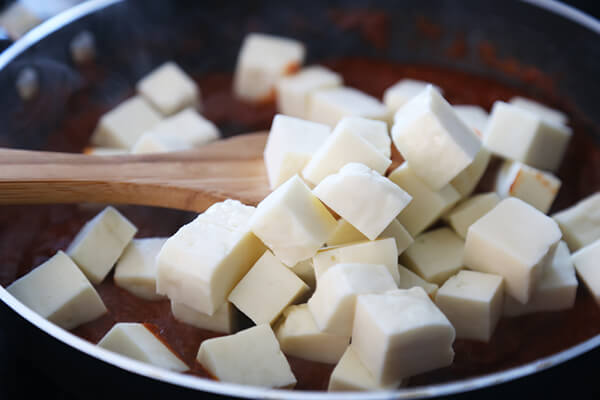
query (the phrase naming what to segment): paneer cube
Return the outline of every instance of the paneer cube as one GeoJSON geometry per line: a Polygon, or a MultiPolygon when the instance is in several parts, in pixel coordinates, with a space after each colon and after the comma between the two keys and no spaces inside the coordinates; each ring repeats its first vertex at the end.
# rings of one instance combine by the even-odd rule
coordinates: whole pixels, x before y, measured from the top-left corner
{"type": "Polygon", "coordinates": [[[505,161],[500,169],[496,178],[495,187],[496,192],[502,199],[510,196],[518,198],[533,206],[544,213],[548,212],[561,186],[561,180],[552,174],[528,166],[522,163],[514,161],[505,161]]]}
{"type": "Polygon", "coordinates": [[[594,242],[580,249],[572,255],[572,261],[579,277],[584,283],[595,300],[600,307],[600,268],[598,262],[600,259],[600,238],[594,242]]]}
{"type": "Polygon", "coordinates": [[[144,324],[138,323],[126,323],[122,322],[114,325],[99,342],[98,346],[115,352],[133,359],[171,370],[181,372],[189,370],[189,368],[161,339],[144,324]]]}
{"type": "Polygon", "coordinates": [[[347,130],[356,134],[370,143],[381,152],[384,157],[389,158],[391,157],[391,140],[388,132],[388,128],[386,123],[382,121],[356,116],[351,116],[347,117],[343,117],[336,126],[337,129],[343,130],[347,130]]]}
{"type": "Polygon", "coordinates": [[[599,239],[600,239],[600,191],[594,194],[589,196],[568,208],[552,215],[552,217],[558,224],[562,232],[564,239],[572,252],[576,251],[599,239]]]}
{"type": "Polygon", "coordinates": [[[212,315],[224,304],[230,292],[255,262],[264,253],[265,248],[258,238],[250,231],[249,220],[255,212],[255,207],[246,206],[235,200],[228,200],[214,204],[190,223],[182,227],[166,241],[157,257],[157,292],[168,296],[173,302],[182,303],[197,311],[212,315]]]}
{"type": "Polygon", "coordinates": [[[113,207],[109,206],[85,224],[67,248],[66,252],[80,268],[90,281],[94,284],[98,284],[106,277],[136,233],[138,229],[113,207]]]}
{"type": "Polygon", "coordinates": [[[437,292],[440,287],[436,284],[426,281],[412,271],[405,267],[399,264],[398,269],[400,280],[399,289],[410,289],[414,287],[421,287],[429,296],[433,298],[437,292]]]}
{"type": "Polygon", "coordinates": [[[232,334],[238,330],[239,313],[232,303],[227,301],[212,315],[200,312],[184,304],[171,301],[171,311],[175,319],[198,328],[223,333],[232,334]]]}
{"type": "Polygon", "coordinates": [[[401,382],[395,383],[391,385],[385,386],[378,384],[372,375],[360,360],[351,346],[348,346],[330,376],[328,387],[328,391],[365,391],[388,390],[392,390],[401,384],[401,382]]]}
{"type": "Polygon", "coordinates": [[[330,268],[318,278],[318,283],[315,292],[308,302],[308,306],[320,330],[337,335],[351,337],[357,295],[371,293],[380,293],[398,288],[387,267],[380,264],[339,264],[335,265],[330,268]]]}
{"type": "Polygon", "coordinates": [[[244,100],[256,102],[275,100],[275,85],[281,77],[293,74],[298,71],[304,61],[305,51],[304,45],[298,41],[287,38],[257,33],[252,33],[246,36],[239,53],[234,77],[233,90],[235,95],[244,100]]]}
{"type": "Polygon", "coordinates": [[[331,364],[337,363],[348,346],[350,341],[350,337],[331,334],[320,331],[316,324],[313,316],[305,303],[297,306],[290,306],[284,312],[285,319],[277,326],[275,332],[283,352],[288,355],[312,361],[331,364]]]}
{"type": "Polygon", "coordinates": [[[442,89],[428,82],[411,79],[402,79],[386,89],[383,95],[383,101],[390,111],[394,113],[409,101],[425,90],[428,85],[431,85],[442,94],[442,89]]]}
{"type": "Polygon", "coordinates": [[[270,186],[273,190],[296,174],[300,174],[305,166],[319,147],[323,144],[331,132],[331,127],[321,124],[279,114],[274,117],[264,152],[264,159],[270,186]]]}
{"type": "Polygon", "coordinates": [[[145,238],[143,239],[134,239],[125,249],[115,267],[114,280],[115,284],[143,299],[150,300],[158,300],[164,297],[156,293],[156,280],[157,270],[156,257],[167,239],[165,238],[145,238]]]}
{"type": "MultiPolygon", "coordinates": [[[[336,246],[361,241],[367,240],[367,237],[365,236],[347,221],[342,218],[337,221],[337,225],[335,230],[331,237],[327,241],[327,246],[336,246]]],[[[414,241],[412,237],[404,227],[399,223],[397,219],[394,219],[376,239],[394,238],[398,254],[400,254],[406,250],[414,241]]]]}
{"type": "Polygon", "coordinates": [[[456,337],[460,339],[468,339],[488,342],[491,337],[502,314],[504,295],[503,276],[464,270],[449,279],[439,288],[435,297],[435,303],[451,322],[456,331],[456,337]]]}
{"type": "Polygon", "coordinates": [[[403,378],[450,365],[454,358],[453,344],[455,337],[455,329],[444,315],[435,305],[422,288],[416,287],[408,290],[399,289],[381,294],[370,294],[358,296],[356,303],[356,312],[352,334],[352,347],[361,361],[373,376],[376,382],[381,385],[395,385],[403,378]]]}
{"type": "Polygon", "coordinates": [[[336,221],[326,208],[299,177],[295,175],[260,202],[250,222],[251,229],[273,252],[277,258],[290,267],[313,256],[323,245],[335,228],[336,221]]]}
{"type": "Polygon", "coordinates": [[[376,239],[411,201],[412,197],[391,181],[363,164],[355,163],[349,163],[340,169],[338,173],[326,177],[313,189],[313,193],[325,204],[351,224],[370,240],[376,239]]]}
{"type": "Polygon", "coordinates": [[[495,192],[477,194],[463,201],[462,201],[454,208],[447,213],[443,218],[463,240],[466,238],[468,228],[476,221],[488,212],[490,211],[499,203],[500,199],[495,192]]]}
{"type": "Polygon", "coordinates": [[[522,162],[535,168],[551,171],[557,171],[573,132],[566,126],[552,124],[541,118],[536,114],[511,104],[500,101],[496,101],[493,106],[489,122],[484,133],[484,146],[498,156],[522,162]]]}
{"type": "Polygon", "coordinates": [[[14,282],[6,288],[9,293],[41,316],[61,327],[68,330],[95,319],[106,313],[107,309],[96,291],[74,262],[64,253],[64,252],[60,251],[45,262],[14,282]]]}
{"type": "Polygon", "coordinates": [[[486,170],[491,158],[491,153],[486,149],[482,147],[477,154],[473,162],[455,177],[449,184],[460,194],[461,198],[469,196],[474,190],[486,171],[486,170]]]}
{"type": "Polygon", "coordinates": [[[541,118],[551,123],[562,125],[566,125],[568,121],[567,115],[563,112],[549,107],[533,100],[517,96],[510,99],[509,103],[522,109],[527,110],[536,114],[541,118]]]}
{"type": "Polygon", "coordinates": [[[406,104],[396,113],[392,133],[393,142],[404,158],[413,169],[415,174],[434,190],[440,190],[472,163],[481,146],[481,142],[472,129],[467,126],[458,116],[450,104],[432,86],[428,86],[425,90],[406,104]]]}
{"type": "Polygon", "coordinates": [[[501,275],[505,278],[505,284],[506,292],[521,303],[527,303],[532,295],[545,267],[549,264],[554,256],[556,246],[562,236],[557,224],[553,220],[523,201],[515,198],[508,198],[503,200],[494,208],[470,226],[466,238],[464,254],[464,266],[477,271],[501,275]]]}
{"type": "Polygon", "coordinates": [[[289,267],[291,271],[295,273],[302,281],[308,285],[311,291],[314,291],[316,284],[316,278],[312,258],[300,262],[293,266],[289,267]]]}
{"type": "Polygon", "coordinates": [[[288,362],[281,350],[276,337],[271,328],[267,323],[244,330],[232,335],[205,340],[201,344],[197,357],[198,362],[220,381],[256,386],[280,388],[293,387],[296,383],[296,378],[292,372],[288,362]]]}
{"type": "Polygon", "coordinates": [[[475,132],[481,139],[486,127],[489,118],[489,114],[482,107],[474,105],[455,105],[453,107],[455,111],[461,120],[468,126],[475,131],[475,132]]]}
{"type": "Polygon", "coordinates": [[[423,233],[416,237],[414,242],[400,257],[401,262],[427,281],[441,285],[451,276],[456,274],[463,266],[462,262],[464,246],[464,241],[455,233],[451,229],[444,227],[423,233]]]}

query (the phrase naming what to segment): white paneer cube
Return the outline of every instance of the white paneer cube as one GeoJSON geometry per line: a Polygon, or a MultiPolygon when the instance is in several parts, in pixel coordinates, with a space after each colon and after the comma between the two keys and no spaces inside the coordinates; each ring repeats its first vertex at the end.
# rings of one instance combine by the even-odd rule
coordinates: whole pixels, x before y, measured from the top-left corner
{"type": "Polygon", "coordinates": [[[515,316],[533,313],[543,311],[555,311],[568,309],[574,306],[578,284],[571,256],[567,245],[564,241],[560,241],[558,245],[554,256],[551,263],[546,267],[537,285],[533,294],[528,303],[522,304],[509,296],[505,296],[503,314],[507,316],[515,316]]]}
{"type": "Polygon", "coordinates": [[[336,126],[337,129],[346,130],[354,133],[366,140],[379,150],[384,157],[389,158],[391,157],[391,139],[388,132],[388,128],[386,123],[382,121],[361,117],[351,116],[349,117],[343,117],[336,126]]]}
{"type": "Polygon", "coordinates": [[[136,233],[138,229],[113,207],[109,206],[85,224],[67,248],[66,252],[93,284],[98,284],[106,277],[136,233]]]}
{"type": "Polygon", "coordinates": [[[8,286],[6,290],[28,307],[43,317],[63,328],[68,330],[95,319],[107,312],[106,307],[96,291],[74,262],[63,251],[59,251],[54,256],[8,286]]]}
{"type": "Polygon", "coordinates": [[[316,278],[312,259],[308,259],[303,261],[302,261],[291,267],[289,267],[291,271],[295,273],[302,281],[308,285],[311,291],[315,290],[316,284],[316,278]]]}
{"type": "Polygon", "coordinates": [[[238,330],[239,313],[232,303],[226,302],[212,315],[200,312],[184,304],[171,301],[171,311],[175,319],[198,328],[217,332],[231,334],[238,330]]]}
{"type": "Polygon", "coordinates": [[[441,285],[451,276],[456,274],[463,267],[462,258],[463,260],[464,241],[454,232],[450,229],[445,227],[423,233],[416,237],[414,242],[400,257],[401,262],[427,281],[441,285]]]}
{"type": "Polygon", "coordinates": [[[407,268],[399,264],[398,269],[400,280],[399,289],[409,289],[415,287],[421,287],[429,296],[433,298],[437,292],[439,288],[438,284],[431,283],[426,281],[416,274],[407,268]]]}
{"type": "Polygon", "coordinates": [[[313,258],[313,263],[315,274],[317,281],[330,268],[335,265],[343,263],[380,264],[386,267],[396,283],[399,281],[399,275],[397,269],[397,250],[395,242],[392,237],[371,241],[355,242],[329,248],[322,248],[313,258]]]}
{"type": "Polygon", "coordinates": [[[93,144],[99,146],[128,149],[131,149],[142,135],[161,121],[162,116],[156,111],[140,96],[135,96],[123,102],[102,116],[99,121],[91,139],[93,144]]]}
{"type": "Polygon", "coordinates": [[[411,196],[412,200],[404,210],[398,215],[397,219],[414,238],[417,235],[433,224],[441,216],[459,201],[461,196],[450,184],[438,191],[434,191],[414,174],[411,167],[405,162],[393,171],[388,178],[399,186],[411,196]]]}
{"type": "Polygon", "coordinates": [[[300,178],[295,175],[260,202],[250,222],[252,231],[271,249],[277,258],[290,267],[313,256],[324,244],[335,228],[336,220],[300,178]]]}
{"type": "Polygon", "coordinates": [[[167,239],[165,238],[145,238],[143,239],[134,239],[125,249],[115,267],[114,280],[115,284],[143,299],[150,300],[158,300],[164,297],[156,293],[156,280],[157,270],[156,257],[167,239]]]}
{"type": "Polygon", "coordinates": [[[599,239],[600,239],[600,192],[596,192],[595,194],[591,195],[572,206],[553,215],[552,217],[558,224],[563,234],[564,239],[572,252],[576,251],[599,239]]]}
{"type": "Polygon", "coordinates": [[[561,186],[561,180],[551,173],[542,171],[519,162],[508,160],[504,162],[497,175],[495,185],[495,191],[502,199],[510,196],[518,198],[533,206],[544,213],[548,212],[561,186]]]}
{"type": "Polygon", "coordinates": [[[348,129],[348,124],[341,124],[336,127],[331,134],[313,155],[312,159],[308,163],[303,170],[303,177],[314,185],[318,184],[329,175],[337,173],[343,167],[347,164],[354,162],[363,164],[383,175],[387,169],[391,164],[391,160],[383,155],[375,146],[363,137],[359,135],[352,129],[348,129]]]}
{"type": "Polygon", "coordinates": [[[314,65],[302,69],[294,75],[282,77],[277,83],[276,87],[277,91],[277,107],[279,112],[286,115],[301,118],[307,118],[309,98],[311,94],[320,89],[342,86],[343,80],[341,75],[319,65],[314,65]]]}
{"type": "Polygon", "coordinates": [[[488,342],[491,337],[502,314],[504,290],[503,276],[464,270],[449,279],[439,288],[435,297],[435,303],[451,322],[456,331],[456,337],[460,339],[468,339],[488,342]]]}
{"type": "Polygon", "coordinates": [[[482,107],[474,105],[455,105],[453,107],[460,119],[468,126],[475,131],[475,132],[481,139],[489,118],[489,114],[482,107]]]}
{"type": "Polygon", "coordinates": [[[387,122],[390,117],[389,110],[376,98],[354,88],[343,86],[330,88],[318,90],[310,95],[307,115],[307,119],[334,127],[344,116],[357,116],[366,118],[379,120],[387,122]]]}
{"type": "Polygon", "coordinates": [[[443,218],[463,240],[466,238],[468,228],[476,221],[488,212],[492,210],[500,201],[499,196],[494,192],[478,194],[462,201],[454,208],[447,213],[443,218]]]}
{"type": "Polygon", "coordinates": [[[317,289],[308,302],[308,307],[312,314],[319,329],[326,332],[347,337],[351,337],[357,295],[371,293],[380,293],[398,288],[390,272],[384,265],[376,264],[336,264],[327,270],[318,280],[317,289]]]}
{"type": "Polygon", "coordinates": [[[228,299],[233,304],[256,324],[273,323],[288,305],[292,304],[309,291],[309,287],[287,267],[278,260],[268,249],[252,267],[229,294],[228,299]]]}
{"type": "Polygon", "coordinates": [[[136,88],[139,94],[141,95],[151,104],[165,116],[172,115],[188,107],[193,107],[200,106],[200,90],[194,81],[173,61],[170,61],[165,63],[151,72],[137,83],[136,88]]]}
{"type": "Polygon", "coordinates": [[[473,162],[455,177],[449,184],[460,194],[461,198],[467,197],[472,193],[483,176],[491,159],[491,153],[486,149],[482,147],[477,154],[473,162]]]}
{"type": "Polygon", "coordinates": [[[536,114],[543,119],[551,123],[558,124],[566,125],[568,121],[567,115],[563,112],[549,107],[533,100],[517,96],[510,99],[509,103],[522,109],[527,110],[536,114]]]}
{"type": "MultiPolygon", "coordinates": [[[[10,38],[14,40],[18,39],[34,27],[38,25],[42,22],[39,15],[34,11],[41,5],[36,5],[34,9],[21,1],[17,1],[9,4],[0,11],[0,26],[2,26],[3,31],[7,33],[10,38]]],[[[41,9],[46,8],[42,4],[41,9]]]]}
{"type": "Polygon", "coordinates": [[[385,90],[383,96],[383,101],[390,111],[394,113],[409,101],[425,90],[428,85],[432,85],[436,90],[442,93],[442,89],[428,82],[410,79],[402,79],[385,90]]]}
{"type": "Polygon", "coordinates": [[[265,148],[264,153],[264,160],[271,190],[273,190],[296,174],[300,174],[315,152],[325,141],[332,131],[329,126],[284,115],[279,114],[274,117],[265,148]]]}
{"type": "Polygon", "coordinates": [[[255,212],[255,207],[246,206],[236,200],[227,200],[223,202],[215,203],[193,221],[182,227],[166,241],[157,257],[157,292],[168,296],[173,302],[182,303],[197,311],[212,315],[224,304],[228,295],[255,262],[264,253],[265,248],[258,238],[250,231],[249,220],[255,212]]]}
{"type": "Polygon", "coordinates": [[[484,134],[484,146],[497,155],[509,159],[519,161],[536,168],[551,171],[557,171],[572,135],[571,129],[565,126],[552,124],[543,119],[536,114],[511,104],[500,101],[496,101],[493,106],[489,121],[484,134]]]}
{"type": "Polygon", "coordinates": [[[156,366],[175,371],[182,372],[189,370],[189,368],[161,339],[144,324],[140,323],[128,323],[122,322],[114,325],[104,336],[99,342],[98,346],[115,352],[133,359],[151,364],[156,366]]]}
{"type": "Polygon", "coordinates": [[[356,312],[352,334],[352,347],[361,361],[380,385],[388,385],[397,384],[401,379],[424,372],[450,365],[454,358],[453,344],[455,337],[455,330],[443,313],[438,309],[422,288],[416,287],[408,290],[399,289],[381,294],[371,294],[358,296],[356,303],[356,312]]]}
{"type": "Polygon", "coordinates": [[[348,346],[330,376],[328,387],[328,391],[332,392],[347,391],[365,391],[388,390],[393,390],[402,383],[400,382],[385,386],[379,385],[372,375],[360,360],[351,346],[348,346]]]}
{"type": "Polygon", "coordinates": [[[562,236],[558,226],[553,220],[523,201],[515,198],[508,198],[503,200],[494,208],[470,226],[467,234],[463,260],[466,267],[478,271],[501,275],[505,278],[505,284],[506,292],[521,303],[527,303],[532,295],[545,267],[549,264],[554,256],[556,246],[562,236]]]}
{"type": "Polygon", "coordinates": [[[256,102],[275,100],[275,85],[282,76],[294,74],[300,68],[304,60],[305,48],[303,44],[295,40],[276,36],[256,33],[251,33],[245,37],[240,50],[235,71],[233,87],[234,94],[241,99],[256,102]]]}
{"type": "MultiPolygon", "coordinates": [[[[365,236],[347,221],[342,218],[337,221],[337,225],[335,230],[331,237],[327,241],[327,246],[336,246],[361,241],[367,240],[367,237],[365,236]]],[[[376,239],[394,238],[396,243],[398,254],[400,254],[414,242],[413,238],[397,219],[394,219],[376,239]]]]}
{"type": "Polygon", "coordinates": [[[275,332],[283,352],[288,355],[312,361],[331,364],[335,364],[339,361],[349,344],[350,340],[349,336],[344,336],[336,335],[320,331],[316,324],[313,316],[305,303],[297,306],[290,306],[284,312],[285,319],[277,326],[275,332]]]}
{"type": "Polygon", "coordinates": [[[428,86],[425,90],[396,112],[392,133],[393,142],[403,157],[413,169],[415,174],[434,190],[440,190],[472,163],[481,146],[481,142],[472,129],[467,126],[458,116],[450,104],[432,86],[428,86]]]}
{"type": "Polygon", "coordinates": [[[313,193],[324,203],[339,215],[351,224],[370,240],[376,239],[411,201],[412,197],[397,185],[388,179],[363,164],[355,163],[349,163],[340,169],[338,173],[326,177],[313,189],[313,193]]]}
{"type": "Polygon", "coordinates": [[[201,345],[197,357],[197,361],[220,381],[255,386],[280,388],[293,387],[296,383],[296,378],[292,372],[288,362],[281,350],[276,337],[271,328],[268,324],[262,324],[239,332],[233,335],[204,340],[201,345]]]}
{"type": "Polygon", "coordinates": [[[580,249],[572,255],[572,261],[579,277],[584,283],[595,300],[600,307],[600,268],[598,262],[600,259],[600,238],[594,242],[580,249]]]}

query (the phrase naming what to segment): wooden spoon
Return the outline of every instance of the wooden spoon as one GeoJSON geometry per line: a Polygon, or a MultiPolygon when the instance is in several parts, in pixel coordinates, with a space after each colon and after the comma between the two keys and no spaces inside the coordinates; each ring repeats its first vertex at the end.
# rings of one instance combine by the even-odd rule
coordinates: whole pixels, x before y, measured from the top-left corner
{"type": "Polygon", "coordinates": [[[0,204],[81,203],[85,202],[98,203],[149,205],[201,212],[214,203],[229,198],[237,199],[246,204],[255,205],[270,192],[262,157],[267,135],[265,131],[220,140],[191,151],[142,155],[96,156],[87,155],[6,149],[0,149],[0,204]]]}

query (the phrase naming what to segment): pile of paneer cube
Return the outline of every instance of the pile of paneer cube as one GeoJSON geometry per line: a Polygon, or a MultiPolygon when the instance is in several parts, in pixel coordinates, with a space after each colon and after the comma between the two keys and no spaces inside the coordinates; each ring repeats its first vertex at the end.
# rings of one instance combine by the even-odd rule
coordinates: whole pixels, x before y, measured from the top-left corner
{"type": "MultiPolygon", "coordinates": [[[[546,216],[562,184],[555,174],[572,134],[563,113],[522,97],[494,104],[491,114],[474,105],[451,106],[443,97],[442,89],[425,82],[404,79],[387,90],[382,101],[343,84],[342,76],[322,66],[302,67],[306,48],[295,40],[254,33],[244,39],[234,76],[235,95],[251,103],[276,98],[279,113],[273,120],[263,156],[271,192],[256,208],[232,199],[217,203],[168,238],[134,239],[136,227],[110,206],[85,225],[68,248],[7,287],[18,299],[51,321],[68,330],[98,317],[107,311],[94,288],[114,269],[114,283],[149,302],[169,298],[174,318],[188,324],[226,334],[200,343],[196,360],[219,381],[276,388],[292,388],[297,382],[285,355],[335,365],[329,381],[329,391],[396,389],[414,375],[451,365],[454,357],[453,344],[456,338],[489,342],[501,317],[572,308],[578,284],[576,272],[600,305],[600,192],[552,216],[546,216]],[[472,194],[493,156],[504,159],[495,184],[495,192],[472,194]],[[237,332],[238,313],[244,313],[256,326],[237,332]],[[405,161],[391,169],[391,146],[395,146],[405,161]]],[[[93,142],[134,152],[143,150],[170,151],[194,147],[218,137],[217,128],[198,113],[199,91],[188,76],[173,63],[167,63],[138,83],[138,94],[101,118],[93,142]]],[[[190,368],[141,323],[117,323],[97,345],[178,372],[190,368]]]]}

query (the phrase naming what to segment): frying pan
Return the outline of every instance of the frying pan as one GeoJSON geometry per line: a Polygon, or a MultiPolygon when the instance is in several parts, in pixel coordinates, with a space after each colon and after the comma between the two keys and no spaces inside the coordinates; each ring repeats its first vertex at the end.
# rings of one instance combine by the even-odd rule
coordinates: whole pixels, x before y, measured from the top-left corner
{"type": "MultiPolygon", "coordinates": [[[[349,55],[455,68],[527,88],[534,95],[560,105],[584,123],[584,131],[600,144],[600,81],[596,78],[600,69],[600,22],[574,9],[559,3],[536,0],[517,2],[497,2],[434,0],[404,1],[361,1],[357,0],[324,2],[305,0],[298,6],[278,2],[256,1],[239,4],[219,2],[167,2],[92,0],[58,15],[31,31],[0,55],[0,146],[20,148],[77,151],[86,143],[90,132],[56,138],[55,132],[72,111],[73,96],[84,89],[99,108],[106,110],[131,93],[137,80],[164,60],[173,59],[196,75],[217,71],[232,71],[243,35],[252,30],[294,37],[306,43],[309,49],[307,64],[349,55]],[[347,29],[332,23],[328,16],[339,10],[367,10],[371,15],[386,15],[384,31],[387,45],[378,46],[367,29],[347,29]],[[96,66],[91,69],[78,69],[69,58],[68,42],[84,29],[96,38],[96,66]],[[40,86],[39,98],[33,106],[19,99],[13,83],[24,66],[33,66],[39,74],[40,86]],[[448,52],[457,37],[462,37],[468,48],[477,49],[458,57],[450,57],[448,52]],[[493,44],[493,52],[486,51],[482,44],[493,44]],[[523,67],[514,68],[514,59],[523,67]]],[[[599,361],[600,335],[551,356],[509,370],[455,382],[403,389],[394,392],[356,393],[326,393],[271,390],[216,382],[166,371],[104,350],[61,329],[35,314],[0,287],[0,322],[4,335],[0,344],[4,352],[13,352],[35,364],[70,392],[95,399],[127,395],[178,398],[197,398],[208,392],[211,398],[221,397],[301,399],[377,399],[430,397],[460,394],[475,390],[482,396],[500,392],[504,397],[535,388],[538,393],[554,393],[567,368],[590,383],[599,361]]],[[[220,126],[225,136],[260,128],[227,122],[220,126]]]]}

